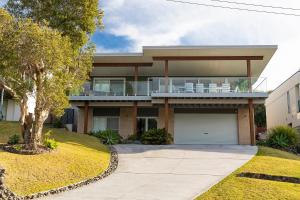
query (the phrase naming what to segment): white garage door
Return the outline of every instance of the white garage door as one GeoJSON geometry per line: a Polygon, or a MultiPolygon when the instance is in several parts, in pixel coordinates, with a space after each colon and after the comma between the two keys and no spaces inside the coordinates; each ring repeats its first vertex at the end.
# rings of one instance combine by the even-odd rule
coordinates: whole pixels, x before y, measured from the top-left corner
{"type": "Polygon", "coordinates": [[[174,125],[174,140],[175,144],[238,144],[237,123],[237,115],[235,114],[189,114],[183,114],[175,114],[174,125]]]}

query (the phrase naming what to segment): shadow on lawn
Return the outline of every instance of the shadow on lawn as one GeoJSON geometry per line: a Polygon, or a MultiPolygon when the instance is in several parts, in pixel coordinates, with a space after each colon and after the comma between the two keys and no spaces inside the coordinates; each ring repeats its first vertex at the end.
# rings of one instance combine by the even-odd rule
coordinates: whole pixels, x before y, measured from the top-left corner
{"type": "Polygon", "coordinates": [[[269,147],[259,147],[259,152],[258,150],[257,156],[262,156],[278,158],[283,159],[299,161],[300,163],[300,156],[289,152],[277,149],[276,149],[269,147]]]}
{"type": "MultiPolygon", "coordinates": [[[[61,143],[64,143],[72,145],[81,146],[99,151],[104,151],[109,152],[108,148],[107,148],[103,145],[101,145],[100,140],[96,138],[91,136],[72,132],[70,132],[64,129],[60,129],[51,127],[49,125],[45,124],[43,129],[43,133],[44,135],[47,131],[52,130],[53,132],[52,137],[56,140],[61,143]]],[[[20,127],[18,122],[0,122],[0,144],[3,144],[7,143],[9,137],[14,134],[19,134],[20,136],[20,127]]],[[[22,138],[20,138],[20,143],[23,143],[22,138]]]]}

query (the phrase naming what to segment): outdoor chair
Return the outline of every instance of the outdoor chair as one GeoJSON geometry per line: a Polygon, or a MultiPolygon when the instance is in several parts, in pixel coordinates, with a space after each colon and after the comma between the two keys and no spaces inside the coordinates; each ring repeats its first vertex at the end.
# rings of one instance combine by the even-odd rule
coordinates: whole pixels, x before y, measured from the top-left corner
{"type": "Polygon", "coordinates": [[[204,84],[202,83],[197,83],[196,86],[196,93],[204,93],[204,84]]]}
{"type": "Polygon", "coordinates": [[[222,83],[222,93],[229,93],[230,91],[230,84],[228,83],[222,83]]]}
{"type": "Polygon", "coordinates": [[[217,93],[217,84],[215,83],[209,83],[209,93],[217,93]]]}
{"type": "Polygon", "coordinates": [[[193,83],[185,83],[185,92],[188,93],[194,93],[194,88],[193,83]]]}

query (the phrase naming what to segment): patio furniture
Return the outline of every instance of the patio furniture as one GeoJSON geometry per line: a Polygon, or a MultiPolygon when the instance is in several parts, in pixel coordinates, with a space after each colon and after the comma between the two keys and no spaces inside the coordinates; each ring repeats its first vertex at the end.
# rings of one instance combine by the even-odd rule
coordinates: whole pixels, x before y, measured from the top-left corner
{"type": "Polygon", "coordinates": [[[202,83],[197,83],[196,86],[196,93],[204,93],[204,84],[202,83]]]}
{"type": "Polygon", "coordinates": [[[229,93],[230,91],[230,84],[228,83],[222,83],[222,91],[221,89],[222,93],[229,93]]]}
{"type": "Polygon", "coordinates": [[[185,92],[188,93],[194,93],[194,88],[193,83],[185,83],[185,92]]]}
{"type": "Polygon", "coordinates": [[[217,84],[215,83],[209,83],[209,93],[217,93],[217,84]]]}

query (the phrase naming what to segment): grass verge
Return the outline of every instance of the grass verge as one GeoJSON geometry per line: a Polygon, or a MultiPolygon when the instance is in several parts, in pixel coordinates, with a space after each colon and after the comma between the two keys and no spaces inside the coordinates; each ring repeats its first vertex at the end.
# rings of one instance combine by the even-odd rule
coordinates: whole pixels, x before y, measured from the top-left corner
{"type": "Polygon", "coordinates": [[[300,200],[300,184],[297,184],[256,179],[240,177],[235,176],[242,172],[262,173],[266,174],[282,176],[288,176],[300,178],[300,157],[290,153],[266,147],[259,147],[257,155],[251,160],[239,169],[214,186],[207,192],[197,198],[197,200],[245,200],[243,199],[252,200],[258,200],[262,199],[267,200],[300,200]]]}

